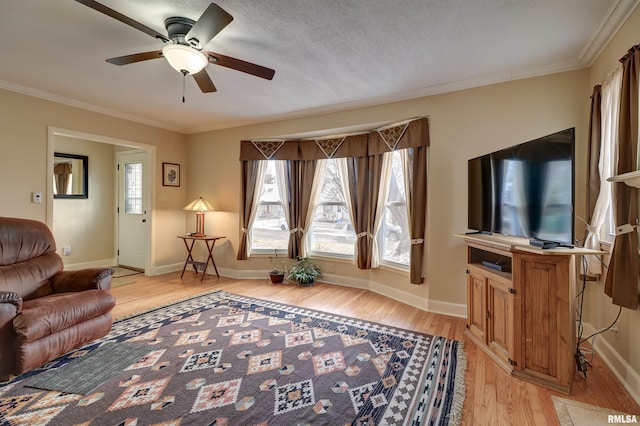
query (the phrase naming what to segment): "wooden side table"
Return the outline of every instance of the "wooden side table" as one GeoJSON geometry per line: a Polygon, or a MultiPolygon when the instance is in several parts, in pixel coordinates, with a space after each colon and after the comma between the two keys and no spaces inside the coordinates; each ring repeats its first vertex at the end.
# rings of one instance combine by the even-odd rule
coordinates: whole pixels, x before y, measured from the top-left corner
{"type": "Polygon", "coordinates": [[[215,245],[216,241],[227,237],[224,236],[207,236],[181,235],[177,237],[183,240],[187,251],[187,256],[180,278],[182,278],[188,265],[192,265],[197,275],[198,271],[198,267],[202,267],[202,271],[201,282],[203,280],[210,261],[215,270],[217,277],[219,277],[218,271],[213,256],[212,252],[215,245]],[[192,251],[196,241],[204,241],[207,248],[208,254],[205,262],[195,261],[192,255],[192,251]]]}

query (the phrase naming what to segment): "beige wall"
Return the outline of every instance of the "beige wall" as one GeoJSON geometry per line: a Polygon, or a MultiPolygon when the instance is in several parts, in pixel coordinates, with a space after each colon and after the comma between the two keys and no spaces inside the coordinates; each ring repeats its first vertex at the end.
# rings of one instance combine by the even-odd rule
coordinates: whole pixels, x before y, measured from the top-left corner
{"type": "MultiPolygon", "coordinates": [[[[616,326],[618,333],[608,331],[599,336],[600,341],[595,344],[602,350],[608,350],[607,344],[614,349],[621,358],[621,362],[614,366],[619,370],[619,374],[636,384],[635,393],[640,396],[640,379],[637,374],[640,370],[640,341],[637,337],[637,332],[640,327],[640,310],[633,311],[623,308],[619,322],[616,326]]],[[[623,57],[629,49],[640,41],[640,10],[636,10],[612,40],[591,68],[590,77],[589,94],[594,85],[602,83],[607,74],[619,65],[619,59],[623,57]]],[[[618,313],[618,307],[612,305],[610,298],[604,294],[603,282],[587,283],[586,300],[586,322],[592,326],[589,331],[609,326],[618,313]]]]}
{"type": "MultiPolygon", "coordinates": [[[[571,127],[576,127],[578,165],[584,165],[586,155],[586,132],[588,109],[588,72],[583,70],[523,80],[401,102],[325,115],[195,134],[189,136],[190,199],[200,194],[212,200],[225,214],[209,214],[207,223],[229,237],[229,243],[219,263],[228,268],[256,270],[268,268],[268,260],[263,258],[235,261],[235,254],[239,242],[238,219],[240,196],[239,140],[243,139],[280,137],[300,133],[325,133],[329,130],[372,123],[391,122],[417,116],[429,116],[431,128],[428,206],[427,284],[417,286],[409,284],[407,275],[378,270],[360,271],[349,263],[329,261],[319,263],[340,275],[357,280],[371,280],[379,290],[388,294],[398,291],[420,298],[423,308],[463,308],[466,303],[465,251],[463,242],[452,235],[467,230],[467,160],[475,156],[536,138],[571,127]],[[214,215],[222,217],[214,224],[208,219],[214,215]],[[429,299],[429,307],[423,304],[429,299]]],[[[584,167],[578,166],[577,171],[577,206],[584,205],[584,167]]]]}
{"type": "Polygon", "coordinates": [[[88,156],[88,199],[53,199],[53,231],[56,241],[58,253],[62,256],[65,264],[79,264],[97,262],[111,264],[115,253],[114,228],[115,224],[114,215],[115,207],[114,198],[115,190],[114,145],[63,136],[56,136],[54,144],[54,152],[88,156]],[[71,256],[63,256],[63,246],[71,246],[71,256]],[[90,238],[87,238],[87,230],[90,230],[90,238]]]}
{"type": "MultiPolygon", "coordinates": [[[[161,187],[161,162],[171,162],[186,165],[187,157],[185,135],[37,98],[0,89],[0,182],[4,182],[0,187],[0,216],[31,218],[45,222],[53,220],[46,213],[52,209],[53,199],[45,197],[42,203],[31,203],[31,192],[47,193],[47,186],[50,179],[47,174],[48,160],[48,131],[53,128],[99,136],[98,140],[102,139],[115,143],[144,147],[153,153],[153,162],[150,167],[153,199],[150,225],[151,241],[151,273],[163,272],[163,267],[180,263],[184,260],[184,247],[179,245],[175,236],[185,232],[185,214],[181,209],[187,202],[186,179],[180,188],[161,187]]],[[[85,238],[95,244],[102,244],[87,231],[85,238]]]]}

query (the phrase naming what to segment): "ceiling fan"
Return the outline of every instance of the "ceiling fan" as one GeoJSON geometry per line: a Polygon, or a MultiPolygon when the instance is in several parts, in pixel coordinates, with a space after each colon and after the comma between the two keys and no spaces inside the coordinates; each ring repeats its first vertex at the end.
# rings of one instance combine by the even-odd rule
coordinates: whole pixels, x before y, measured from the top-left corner
{"type": "Polygon", "coordinates": [[[124,65],[162,57],[166,58],[170,65],[184,76],[192,75],[203,93],[215,92],[216,88],[205,68],[208,63],[216,64],[269,80],[273,78],[276,71],[259,65],[213,52],[201,50],[207,43],[233,20],[232,16],[216,4],[211,3],[197,21],[182,17],[169,17],[164,22],[167,32],[166,36],[104,5],[93,0],[75,0],[78,2],[128,25],[149,35],[166,44],[161,50],[140,53],[107,59],[106,61],[116,65],[124,65]]]}

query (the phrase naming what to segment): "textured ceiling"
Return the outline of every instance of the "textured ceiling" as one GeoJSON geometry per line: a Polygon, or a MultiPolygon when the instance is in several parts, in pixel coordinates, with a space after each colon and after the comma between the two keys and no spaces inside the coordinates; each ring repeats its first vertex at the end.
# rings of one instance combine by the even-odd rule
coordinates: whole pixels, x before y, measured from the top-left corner
{"type": "MultiPolygon", "coordinates": [[[[186,133],[308,115],[411,98],[497,82],[589,66],[640,0],[220,0],[215,2],[235,18],[204,48],[277,70],[272,82],[210,63],[207,70],[219,91],[203,95],[191,77],[185,81],[186,103],[182,103],[183,78],[161,58],[119,67],[104,61],[108,58],[161,49],[162,42],[72,0],[1,0],[0,5],[0,87],[186,133]]],[[[204,0],[101,0],[104,4],[165,35],[164,18],[181,15],[196,20],[211,2],[204,0]]]]}

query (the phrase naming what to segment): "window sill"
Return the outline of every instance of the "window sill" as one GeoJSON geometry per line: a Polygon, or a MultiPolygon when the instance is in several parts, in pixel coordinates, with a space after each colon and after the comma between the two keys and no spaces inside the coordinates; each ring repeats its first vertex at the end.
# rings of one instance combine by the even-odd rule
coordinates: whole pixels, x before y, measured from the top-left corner
{"type": "Polygon", "coordinates": [[[408,266],[406,267],[393,264],[385,263],[380,262],[379,270],[380,269],[409,276],[409,268],[408,266]]]}
{"type": "Polygon", "coordinates": [[[311,252],[308,257],[318,260],[343,263],[348,264],[352,264],[354,259],[353,260],[353,256],[334,254],[311,252]]]}

